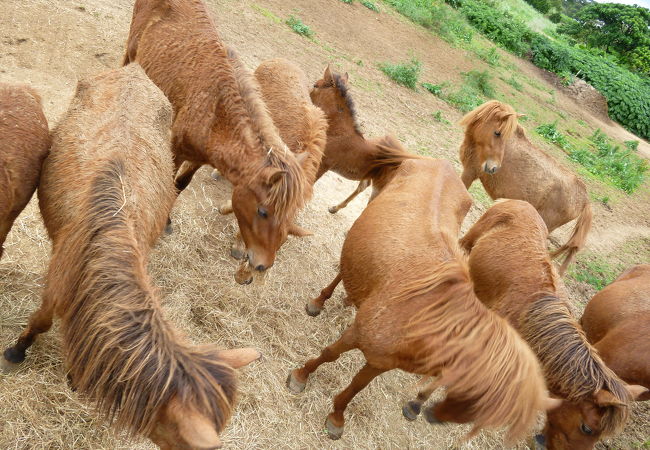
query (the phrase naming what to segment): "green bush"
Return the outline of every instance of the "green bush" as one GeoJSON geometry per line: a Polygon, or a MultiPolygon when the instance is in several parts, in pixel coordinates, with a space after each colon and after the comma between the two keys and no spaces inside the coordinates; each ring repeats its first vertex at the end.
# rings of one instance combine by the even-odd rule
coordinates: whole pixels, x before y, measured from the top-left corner
{"type": "Polygon", "coordinates": [[[310,27],[303,23],[300,18],[291,15],[285,22],[288,26],[292,28],[294,32],[303,36],[311,38],[314,34],[310,27]]]}
{"type": "Polygon", "coordinates": [[[397,83],[414,90],[416,89],[421,67],[420,61],[413,57],[409,63],[393,64],[383,63],[379,65],[380,70],[397,83]]]}
{"type": "Polygon", "coordinates": [[[430,0],[383,0],[388,4],[405,16],[414,22],[427,28],[435,32],[446,41],[454,44],[471,42],[474,33],[471,27],[467,25],[465,21],[459,18],[443,4],[439,4],[430,0]]]}
{"type": "Polygon", "coordinates": [[[535,9],[543,14],[547,14],[551,8],[551,3],[547,0],[526,0],[527,4],[528,3],[535,8],[535,9]]]}
{"type": "Polygon", "coordinates": [[[421,84],[427,91],[439,97],[442,93],[442,89],[444,87],[440,84],[438,84],[438,85],[425,82],[421,84]]]}
{"type": "Polygon", "coordinates": [[[467,85],[463,85],[460,89],[451,93],[444,98],[445,101],[459,109],[461,112],[466,113],[481,105],[485,100],[478,91],[467,85]]]}
{"type": "Polygon", "coordinates": [[[379,13],[380,11],[378,6],[373,2],[369,0],[360,0],[360,3],[367,8],[375,12],[379,13]]]}
{"type": "Polygon", "coordinates": [[[495,94],[495,90],[491,83],[492,77],[486,70],[481,72],[473,70],[462,74],[466,80],[467,84],[468,84],[479,92],[486,97],[493,98],[495,94]]]}
{"type": "Polygon", "coordinates": [[[479,50],[481,49],[475,51],[476,55],[482,60],[486,62],[491,66],[498,66],[500,58],[500,56],[497,51],[496,47],[493,47],[488,50],[479,50]]]}

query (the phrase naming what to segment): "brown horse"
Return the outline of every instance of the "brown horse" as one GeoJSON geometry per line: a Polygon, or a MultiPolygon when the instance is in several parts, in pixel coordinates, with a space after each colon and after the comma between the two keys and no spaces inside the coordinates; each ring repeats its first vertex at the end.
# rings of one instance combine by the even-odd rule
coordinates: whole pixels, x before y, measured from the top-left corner
{"type": "Polygon", "coordinates": [[[508,426],[510,439],[517,439],[533,425],[538,411],[553,403],[546,395],[541,369],[532,352],[507,322],[483,306],[475,297],[464,257],[456,242],[461,223],[471,204],[472,200],[448,161],[423,159],[403,161],[393,179],[376,199],[371,202],[351,228],[343,245],[340,273],[327,289],[333,290],[341,279],[348,295],[347,301],[358,309],[354,322],[335,343],[325,348],[319,357],[290,373],[287,386],[296,393],[303,390],[309,376],[321,363],[335,361],[341,353],[357,348],[363,352],[367,362],[347,388],[334,398],[334,409],[325,423],[331,438],[338,439],[343,431],[345,409],[352,398],[380,373],[397,368],[414,373],[440,377],[436,383],[447,387],[447,398],[436,410],[437,421],[474,422],[471,436],[484,426],[508,426]],[[475,403],[473,410],[463,407],[470,401],[475,403]]]}
{"type": "MultiPolygon", "coordinates": [[[[570,312],[564,286],[554,267],[546,250],[547,228],[541,217],[529,203],[518,200],[506,200],[495,204],[477,221],[460,241],[460,245],[469,253],[469,268],[476,295],[485,305],[509,321],[529,344],[541,362],[550,391],[557,397],[587,403],[598,412],[595,423],[589,421],[589,426],[609,434],[619,431],[627,420],[629,396],[628,388],[603,362],[596,351],[587,341],[582,330],[570,312]]],[[[412,403],[416,413],[427,394],[412,403]]]]}
{"type": "MultiPolygon", "coordinates": [[[[650,265],[645,264],[633,267],[622,274],[616,280],[594,296],[585,309],[581,322],[587,338],[610,369],[626,382],[635,385],[627,387],[637,401],[650,401],[650,349],[648,345],[648,337],[650,333],[650,265]]],[[[547,424],[544,432],[549,449],[567,448],[576,449],[591,449],[600,438],[602,431],[598,425],[599,411],[594,409],[589,403],[564,401],[561,406],[549,414],[547,424]]]]}
{"type": "Polygon", "coordinates": [[[460,124],[465,127],[465,137],[460,149],[460,159],[463,165],[462,179],[468,189],[476,177],[480,179],[486,191],[492,199],[506,198],[524,200],[533,205],[544,221],[550,233],[561,225],[578,218],[571,238],[553,253],[553,257],[566,255],[559,271],[562,276],[579,250],[584,246],[592,222],[592,212],[585,185],[578,177],[540,149],[533,145],[527,137],[524,130],[517,122],[517,114],[509,105],[493,100],[480,106],[463,117],[460,124]]]}
{"type": "MultiPolygon", "coordinates": [[[[309,96],[308,83],[305,73],[295,64],[285,59],[278,58],[262,62],[255,71],[254,76],[260,88],[263,100],[267,107],[283,141],[296,156],[304,170],[306,179],[305,194],[306,201],[311,197],[316,176],[323,154],[326,139],[327,121],[322,111],[311,103],[309,96]]],[[[234,52],[229,48],[229,57],[242,77],[247,76],[247,70],[234,52]]],[[[245,247],[239,235],[231,253],[236,259],[243,259],[245,247]]],[[[289,228],[289,234],[303,236],[311,234],[294,224],[289,228]]],[[[251,274],[240,268],[238,275],[244,278],[239,282],[246,283],[251,281],[251,274]]],[[[219,210],[223,214],[232,213],[232,205],[226,205],[219,210]]],[[[212,178],[218,178],[216,169],[212,178]]]]}
{"type": "Polygon", "coordinates": [[[15,344],[4,352],[5,364],[23,362],[27,349],[38,335],[51,327],[54,313],[61,318],[64,352],[71,385],[94,402],[101,414],[129,433],[146,435],[163,448],[215,448],[220,446],[218,433],[223,429],[232,412],[236,391],[235,369],[259,357],[254,349],[219,350],[212,345],[192,345],[180,336],[163,317],[158,294],[147,273],[147,260],[151,247],[163,229],[175,196],[172,176],[173,166],[169,142],[172,108],[163,94],[136,63],[79,83],[69,110],[53,132],[52,150],[45,162],[39,192],[40,207],[53,249],[41,307],[31,317],[28,325],[15,344]]]}
{"type": "Polygon", "coordinates": [[[242,237],[247,249],[246,256],[251,267],[262,272],[273,264],[276,252],[285,240],[297,211],[306,202],[308,186],[304,172],[294,154],[287,150],[259,94],[259,88],[252,77],[234,67],[202,0],[136,0],[124,62],[139,61],[147,74],[168,97],[175,111],[172,133],[176,168],[188,162],[176,177],[176,187],[183,191],[200,165],[209,164],[218,169],[233,184],[232,203],[242,237]]]}
{"type": "Polygon", "coordinates": [[[3,253],[3,244],[15,220],[29,202],[38,184],[42,163],[49,149],[50,141],[47,120],[43,114],[40,97],[34,90],[26,86],[19,86],[0,83],[0,149],[0,259],[3,253]]]}
{"type": "Polygon", "coordinates": [[[392,136],[375,139],[365,139],[357,124],[355,107],[349,91],[347,73],[342,76],[332,72],[328,65],[322,79],[315,83],[310,94],[313,103],[325,112],[329,125],[327,132],[327,143],[322,162],[317,174],[316,180],[329,170],[333,171],[346,178],[353,180],[360,180],[358,187],[351,195],[338,205],[329,207],[329,213],[336,213],[372,184],[373,188],[370,200],[374,198],[390,179],[395,168],[394,164],[373,166],[373,162],[379,159],[396,158],[404,160],[418,157],[410,153],[392,136]]]}

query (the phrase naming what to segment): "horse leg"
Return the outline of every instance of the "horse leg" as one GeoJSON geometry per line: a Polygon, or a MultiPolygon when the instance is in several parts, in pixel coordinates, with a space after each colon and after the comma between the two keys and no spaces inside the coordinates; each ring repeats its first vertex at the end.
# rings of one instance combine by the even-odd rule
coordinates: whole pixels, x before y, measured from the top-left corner
{"type": "Polygon", "coordinates": [[[307,380],[310,374],[314,372],[320,365],[326,362],[332,362],[338,359],[341,354],[357,347],[355,326],[353,325],[346,329],[337,341],[323,349],[319,357],[308,360],[302,368],[292,370],[287,380],[287,386],[293,393],[299,393],[303,391],[306,385],[307,380]]]}
{"type": "Polygon", "coordinates": [[[42,298],[42,302],[40,308],[31,315],[26,329],[22,332],[14,346],[8,348],[4,351],[3,366],[5,370],[13,368],[13,364],[18,364],[24,361],[26,351],[33,343],[37,335],[48,331],[52,326],[54,310],[54,302],[52,294],[49,291],[48,283],[45,288],[42,298]]]}
{"type": "Polygon", "coordinates": [[[219,213],[222,215],[227,215],[233,213],[233,211],[232,200],[229,200],[225,203],[224,203],[217,208],[219,213]]]}
{"type": "Polygon", "coordinates": [[[419,391],[415,400],[408,401],[403,407],[402,410],[404,416],[407,420],[411,421],[415,420],[420,413],[422,405],[428,400],[437,387],[436,381],[435,380],[428,383],[424,388],[419,391]]]}
{"type": "Polygon", "coordinates": [[[357,374],[356,374],[348,387],[336,396],[333,402],[333,411],[328,416],[325,424],[328,434],[331,439],[336,440],[342,436],[344,429],[344,412],[350,401],[376,377],[384,372],[384,369],[379,369],[367,363],[357,374]]]}
{"type": "Polygon", "coordinates": [[[318,297],[309,301],[306,306],[306,310],[307,314],[313,317],[318,316],[322,310],[324,305],[325,301],[331,297],[335,289],[341,280],[341,276],[340,271],[335,278],[327,287],[323,289],[318,297]]]}
{"type": "Polygon", "coordinates": [[[452,422],[462,424],[473,421],[473,417],[472,412],[475,401],[470,399],[462,400],[447,397],[443,401],[434,404],[425,409],[424,416],[427,421],[432,424],[441,424],[447,422],[452,422]]]}
{"type": "Polygon", "coordinates": [[[231,248],[231,255],[234,259],[239,260],[245,260],[246,250],[247,250],[240,231],[238,229],[235,239],[231,248]]]}
{"type": "Polygon", "coordinates": [[[358,195],[366,189],[370,184],[370,180],[365,179],[361,180],[356,189],[342,202],[338,205],[329,207],[328,211],[333,214],[346,207],[350,201],[351,201],[358,195]]]}
{"type": "Polygon", "coordinates": [[[188,186],[197,170],[202,166],[202,164],[188,161],[184,161],[178,170],[175,177],[175,186],[179,194],[188,186]]]}
{"type": "Polygon", "coordinates": [[[0,259],[2,258],[3,252],[3,246],[7,236],[14,222],[15,218],[9,217],[5,217],[4,219],[0,219],[0,259]]]}

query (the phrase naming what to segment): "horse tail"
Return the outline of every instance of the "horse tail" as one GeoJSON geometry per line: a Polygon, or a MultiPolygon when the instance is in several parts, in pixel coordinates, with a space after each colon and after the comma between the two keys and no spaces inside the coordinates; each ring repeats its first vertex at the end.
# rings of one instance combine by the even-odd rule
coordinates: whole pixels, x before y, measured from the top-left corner
{"type": "Polygon", "coordinates": [[[305,126],[304,139],[301,152],[306,154],[305,159],[300,160],[306,179],[309,189],[307,197],[311,197],[312,192],[311,188],[316,180],[317,173],[321,163],[326,143],[328,125],[324,112],[319,108],[308,105],[305,112],[305,126]]]}
{"type": "Polygon", "coordinates": [[[505,320],[486,308],[475,295],[466,263],[458,257],[444,263],[424,280],[417,280],[417,286],[405,286],[409,297],[428,295],[431,301],[424,309],[412,315],[417,318],[409,323],[406,334],[413,348],[419,348],[414,360],[419,361],[418,373],[434,376],[439,375],[437,386],[446,386],[448,399],[470,403],[469,415],[475,426],[466,437],[470,438],[484,427],[508,427],[507,439],[511,442],[523,437],[535,424],[538,411],[545,409],[546,388],[542,372],[536,357],[525,342],[505,320]]]}
{"type": "Polygon", "coordinates": [[[177,336],[173,327],[164,319],[157,295],[146,273],[146,257],[136,243],[134,227],[128,220],[127,196],[123,182],[125,170],[123,161],[111,160],[94,180],[88,194],[84,219],[69,228],[65,245],[56,249],[58,259],[66,263],[53,269],[56,276],[60,271],[64,277],[54,276],[57,297],[69,298],[62,313],[62,330],[66,361],[72,385],[81,393],[95,403],[99,412],[111,422],[132,434],[150,435],[171,400],[188,406],[211,421],[218,433],[222,430],[231,414],[236,392],[235,371],[218,356],[218,352],[202,346],[191,346],[177,336]]]}
{"type": "Polygon", "coordinates": [[[424,159],[425,157],[409,152],[394,136],[388,135],[382,138],[375,144],[376,152],[372,161],[369,166],[368,170],[363,178],[366,179],[372,179],[375,186],[382,185],[381,187],[387,183],[396,169],[406,160],[411,159],[424,159]]]}
{"type": "Polygon", "coordinates": [[[591,227],[592,219],[592,209],[589,201],[587,201],[577,220],[572,234],[569,240],[562,246],[555,251],[551,253],[551,257],[554,258],[562,255],[566,255],[559,270],[560,276],[564,275],[566,270],[575,257],[575,255],[584,245],[586,241],[587,235],[591,227]]]}

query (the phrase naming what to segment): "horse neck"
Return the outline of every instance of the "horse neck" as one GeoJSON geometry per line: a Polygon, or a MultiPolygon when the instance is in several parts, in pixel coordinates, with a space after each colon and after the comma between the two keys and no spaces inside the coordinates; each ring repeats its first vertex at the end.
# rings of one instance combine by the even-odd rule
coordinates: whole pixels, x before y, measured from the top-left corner
{"type": "Polygon", "coordinates": [[[565,301],[553,295],[544,295],[531,303],[526,314],[522,317],[520,332],[537,355],[543,367],[549,388],[555,394],[572,401],[591,400],[597,391],[605,388],[626,404],[627,394],[622,383],[618,378],[603,362],[594,348],[587,340],[583,331],[571,313],[565,301]]]}
{"type": "Polygon", "coordinates": [[[172,326],[164,320],[159,301],[146,272],[146,249],[139,245],[136,236],[137,225],[130,222],[124,207],[121,179],[125,169],[117,166],[96,178],[88,204],[90,212],[66,239],[66,245],[73,253],[68,261],[76,271],[69,281],[75,288],[62,314],[62,324],[67,363],[72,382],[79,391],[94,401],[102,414],[117,422],[118,427],[134,433],[147,435],[153,430],[164,406],[175,396],[197,405],[199,411],[208,412],[220,430],[225,424],[234,394],[234,375],[232,369],[213,358],[209,358],[178,340],[172,326]]]}
{"type": "Polygon", "coordinates": [[[354,117],[348,114],[343,118],[340,117],[340,113],[333,116],[331,115],[327,117],[328,124],[327,135],[327,139],[348,139],[365,140],[362,133],[359,130],[355,121],[354,117]]]}

